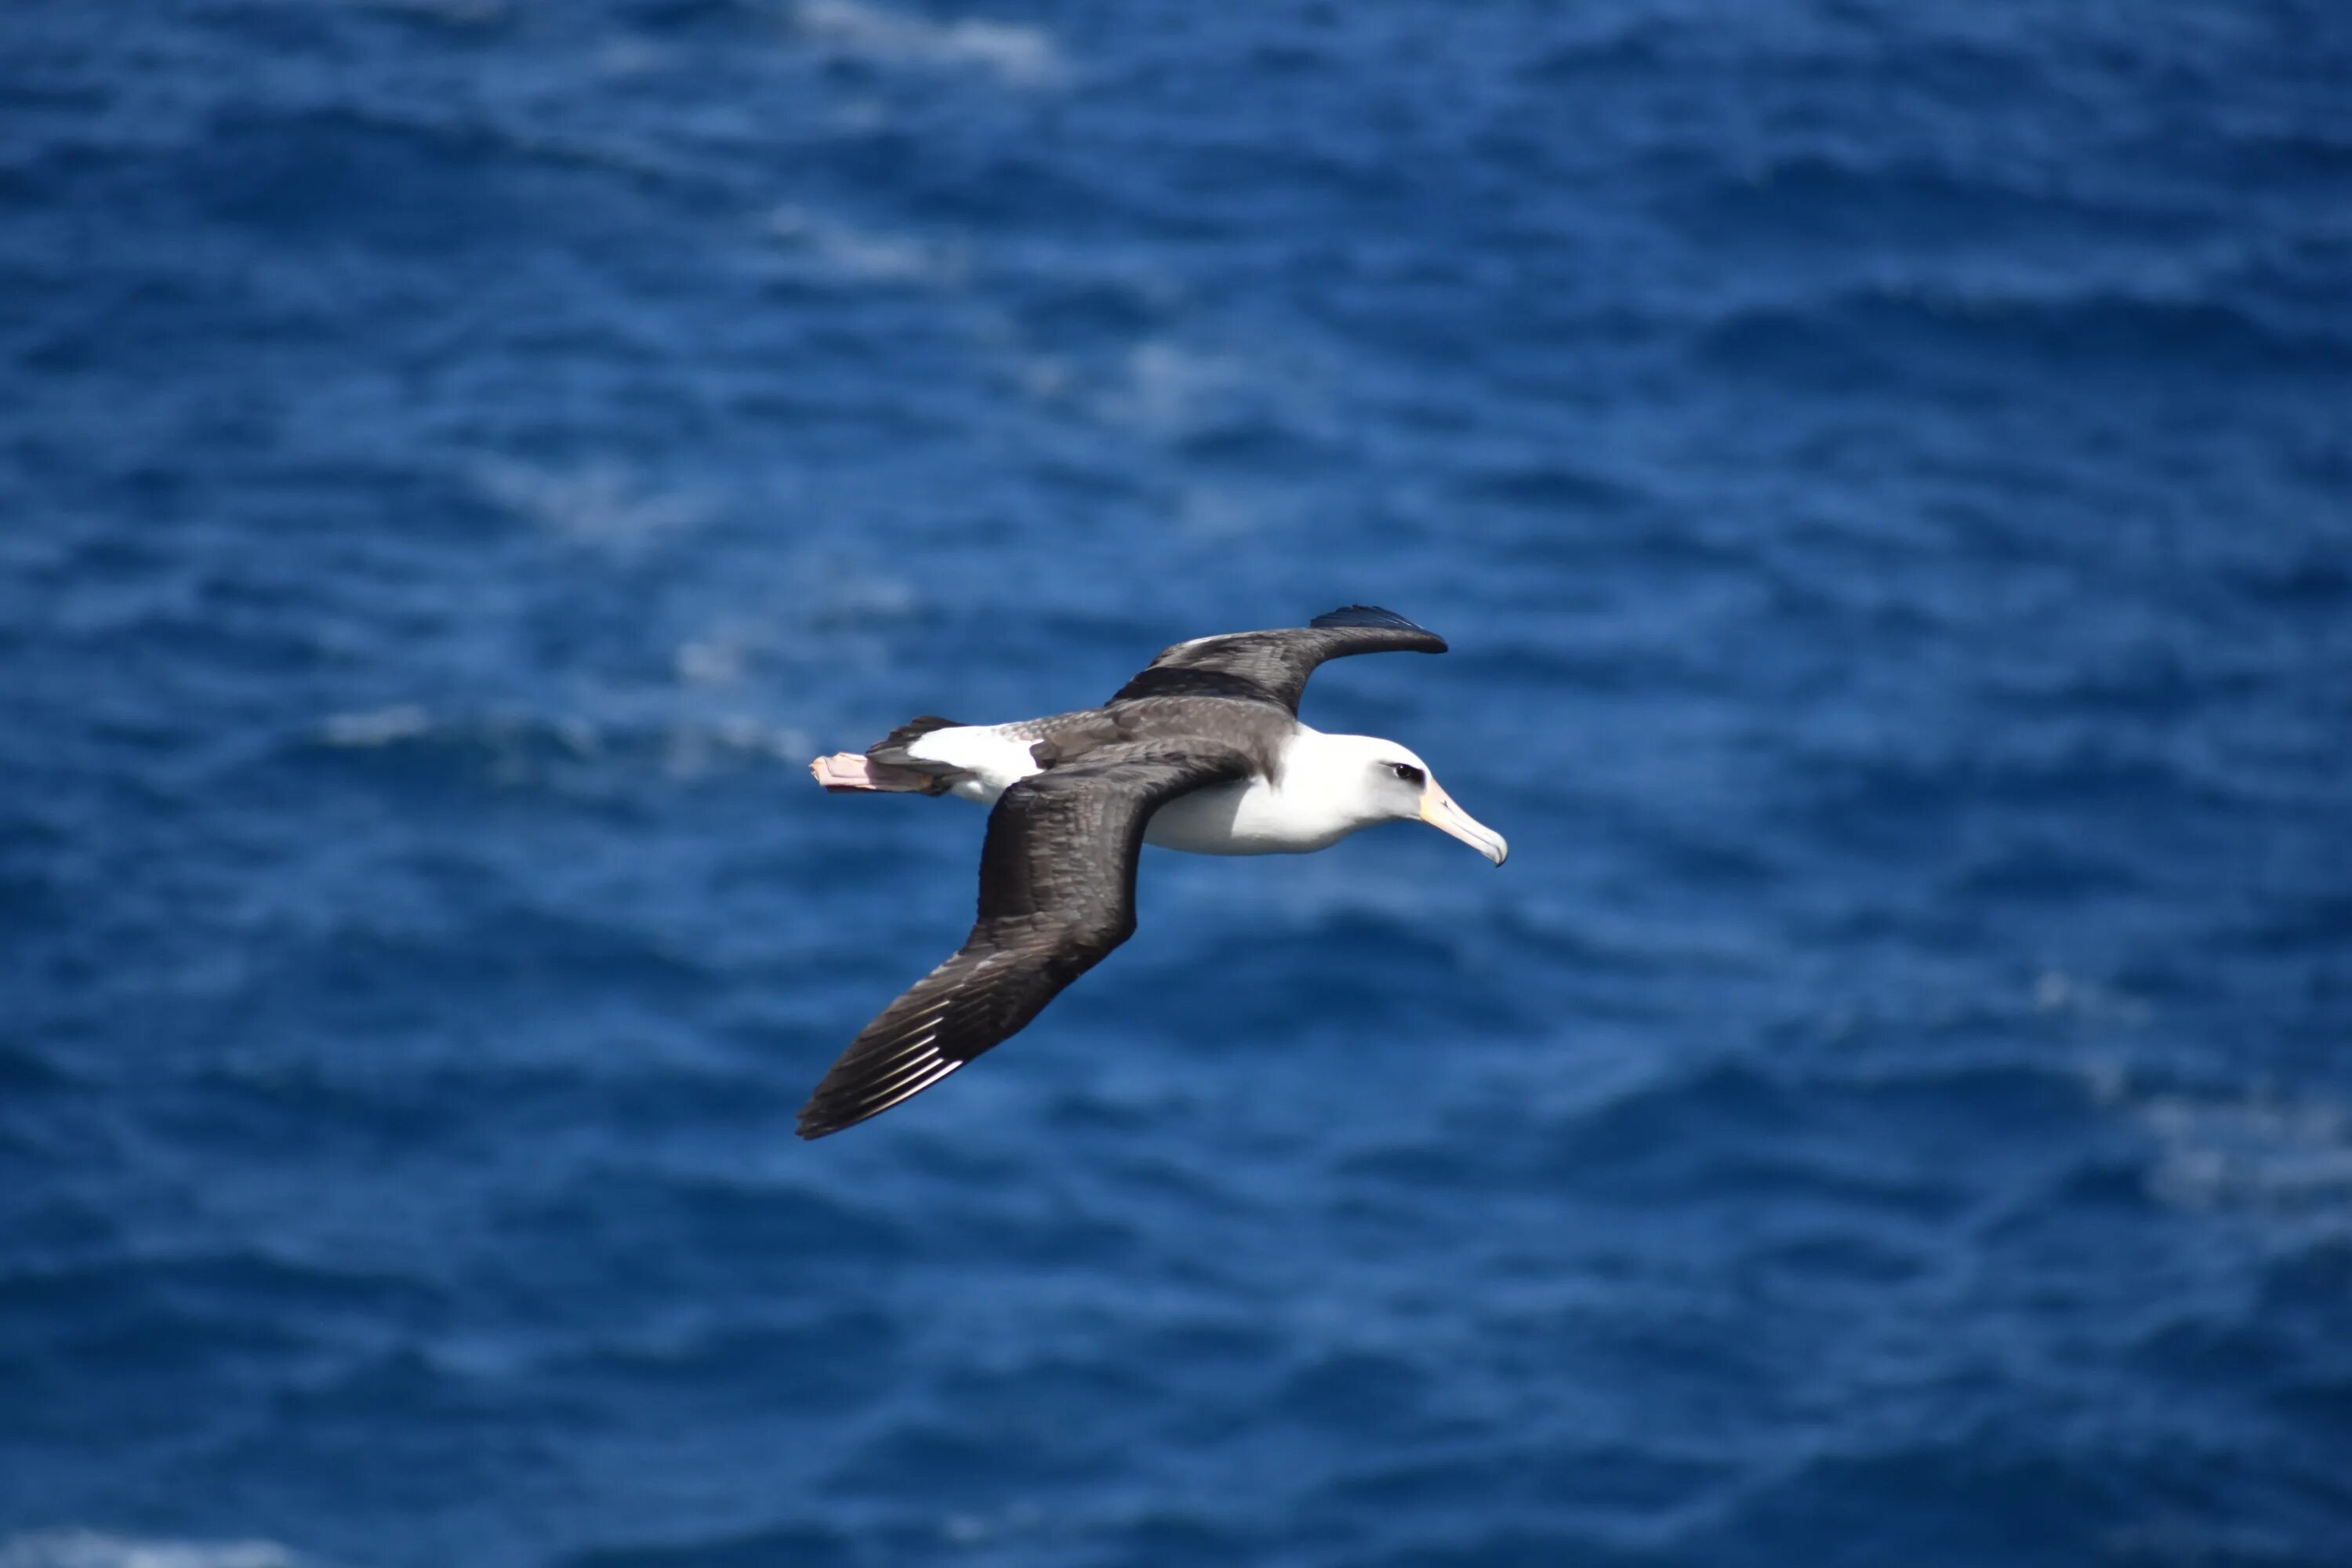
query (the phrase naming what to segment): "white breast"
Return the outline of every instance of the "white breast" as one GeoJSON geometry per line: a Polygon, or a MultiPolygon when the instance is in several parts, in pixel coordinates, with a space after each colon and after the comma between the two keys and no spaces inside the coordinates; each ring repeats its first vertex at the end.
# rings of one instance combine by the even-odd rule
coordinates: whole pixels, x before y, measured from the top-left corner
{"type": "Polygon", "coordinates": [[[1314,795],[1253,778],[1247,782],[1213,786],[1179,797],[1160,809],[1147,825],[1146,843],[1194,853],[1220,855],[1250,855],[1310,852],[1322,849],[1362,826],[1360,822],[1333,816],[1314,795]]]}
{"type": "Polygon", "coordinates": [[[1160,808],[1147,824],[1146,843],[1189,852],[1217,855],[1245,855],[1302,851],[1322,847],[1339,835],[1307,842],[1286,818],[1278,792],[1260,779],[1213,786],[1177,798],[1160,808]]]}

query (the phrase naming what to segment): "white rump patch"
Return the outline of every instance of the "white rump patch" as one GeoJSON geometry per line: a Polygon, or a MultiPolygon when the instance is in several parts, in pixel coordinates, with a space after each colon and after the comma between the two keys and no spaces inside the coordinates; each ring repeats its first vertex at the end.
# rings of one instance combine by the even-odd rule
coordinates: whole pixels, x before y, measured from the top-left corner
{"type": "Polygon", "coordinates": [[[910,757],[949,764],[971,776],[954,784],[951,792],[963,798],[991,805],[1013,784],[1040,771],[1028,740],[1007,734],[995,726],[957,726],[933,731],[908,742],[904,749],[910,757]]]}

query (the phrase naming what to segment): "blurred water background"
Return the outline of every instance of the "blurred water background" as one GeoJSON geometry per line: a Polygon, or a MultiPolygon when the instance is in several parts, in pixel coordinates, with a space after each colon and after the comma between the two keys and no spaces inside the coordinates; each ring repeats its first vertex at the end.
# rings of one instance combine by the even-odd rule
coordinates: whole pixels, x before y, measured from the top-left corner
{"type": "Polygon", "coordinates": [[[749,1568],[770,1565],[2343,1564],[2352,1550],[2352,10],[2290,0],[1127,4],[1003,0],[976,14],[893,0],[16,0],[0,27],[0,1556],[4,1568],[749,1568]],[[870,1127],[801,1146],[791,1112],[858,1025],[961,938],[982,816],[955,802],[825,797],[802,764],[925,710],[984,721],[1100,701],[1163,643],[1360,601],[1393,605],[1453,638],[1451,657],[1349,661],[1318,679],[1309,721],[1403,738],[1516,849],[1502,872],[1434,834],[1385,829],[1298,860],[1146,859],[1142,934],[1006,1050],[870,1127]]]}

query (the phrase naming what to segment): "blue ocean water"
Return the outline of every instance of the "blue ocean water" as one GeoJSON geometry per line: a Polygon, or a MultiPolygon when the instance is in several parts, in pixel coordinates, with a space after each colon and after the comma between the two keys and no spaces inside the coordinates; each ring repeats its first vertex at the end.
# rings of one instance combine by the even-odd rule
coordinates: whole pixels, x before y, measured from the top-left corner
{"type": "Polygon", "coordinates": [[[4,1568],[681,1568],[2345,1563],[2352,1538],[2352,11],[2315,0],[1991,5],[1935,0],[925,6],[903,0],[31,0],[0,17],[0,1556],[4,1568]],[[802,764],[926,710],[984,721],[1100,701],[1166,641],[1385,603],[1449,636],[1452,655],[1334,665],[1308,694],[1311,722],[1402,738],[1515,847],[1501,872],[1434,834],[1388,828],[1295,860],[1146,859],[1139,936],[998,1054],[866,1128],[803,1146],[791,1113],[857,1026],[961,938],[982,816],[957,802],[824,796],[802,764]]]}

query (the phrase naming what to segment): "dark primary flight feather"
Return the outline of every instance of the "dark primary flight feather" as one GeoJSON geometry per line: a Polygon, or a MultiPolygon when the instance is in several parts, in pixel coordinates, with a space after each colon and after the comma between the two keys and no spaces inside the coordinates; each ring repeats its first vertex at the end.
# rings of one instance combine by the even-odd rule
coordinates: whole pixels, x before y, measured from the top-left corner
{"type": "Polygon", "coordinates": [[[1024,1026],[1055,995],[1129,937],[1135,928],[1135,877],[1146,825],[1159,805],[1192,789],[1247,775],[1253,765],[1245,752],[1213,743],[1160,740],[1102,745],[1010,787],[992,808],[982,857],[978,919],[961,949],[870,1022],[836,1061],[800,1114],[798,1131],[804,1139],[824,1136],[877,1114],[931,1085],[1024,1026]]]}
{"type": "Polygon", "coordinates": [[[1295,714],[1308,678],[1321,663],[1330,658],[1382,651],[1445,652],[1448,647],[1442,638],[1391,611],[1354,605],[1316,617],[1308,627],[1240,633],[1197,639],[1168,647],[1111,699],[1113,703],[1157,695],[1224,697],[1275,702],[1295,714]]]}

